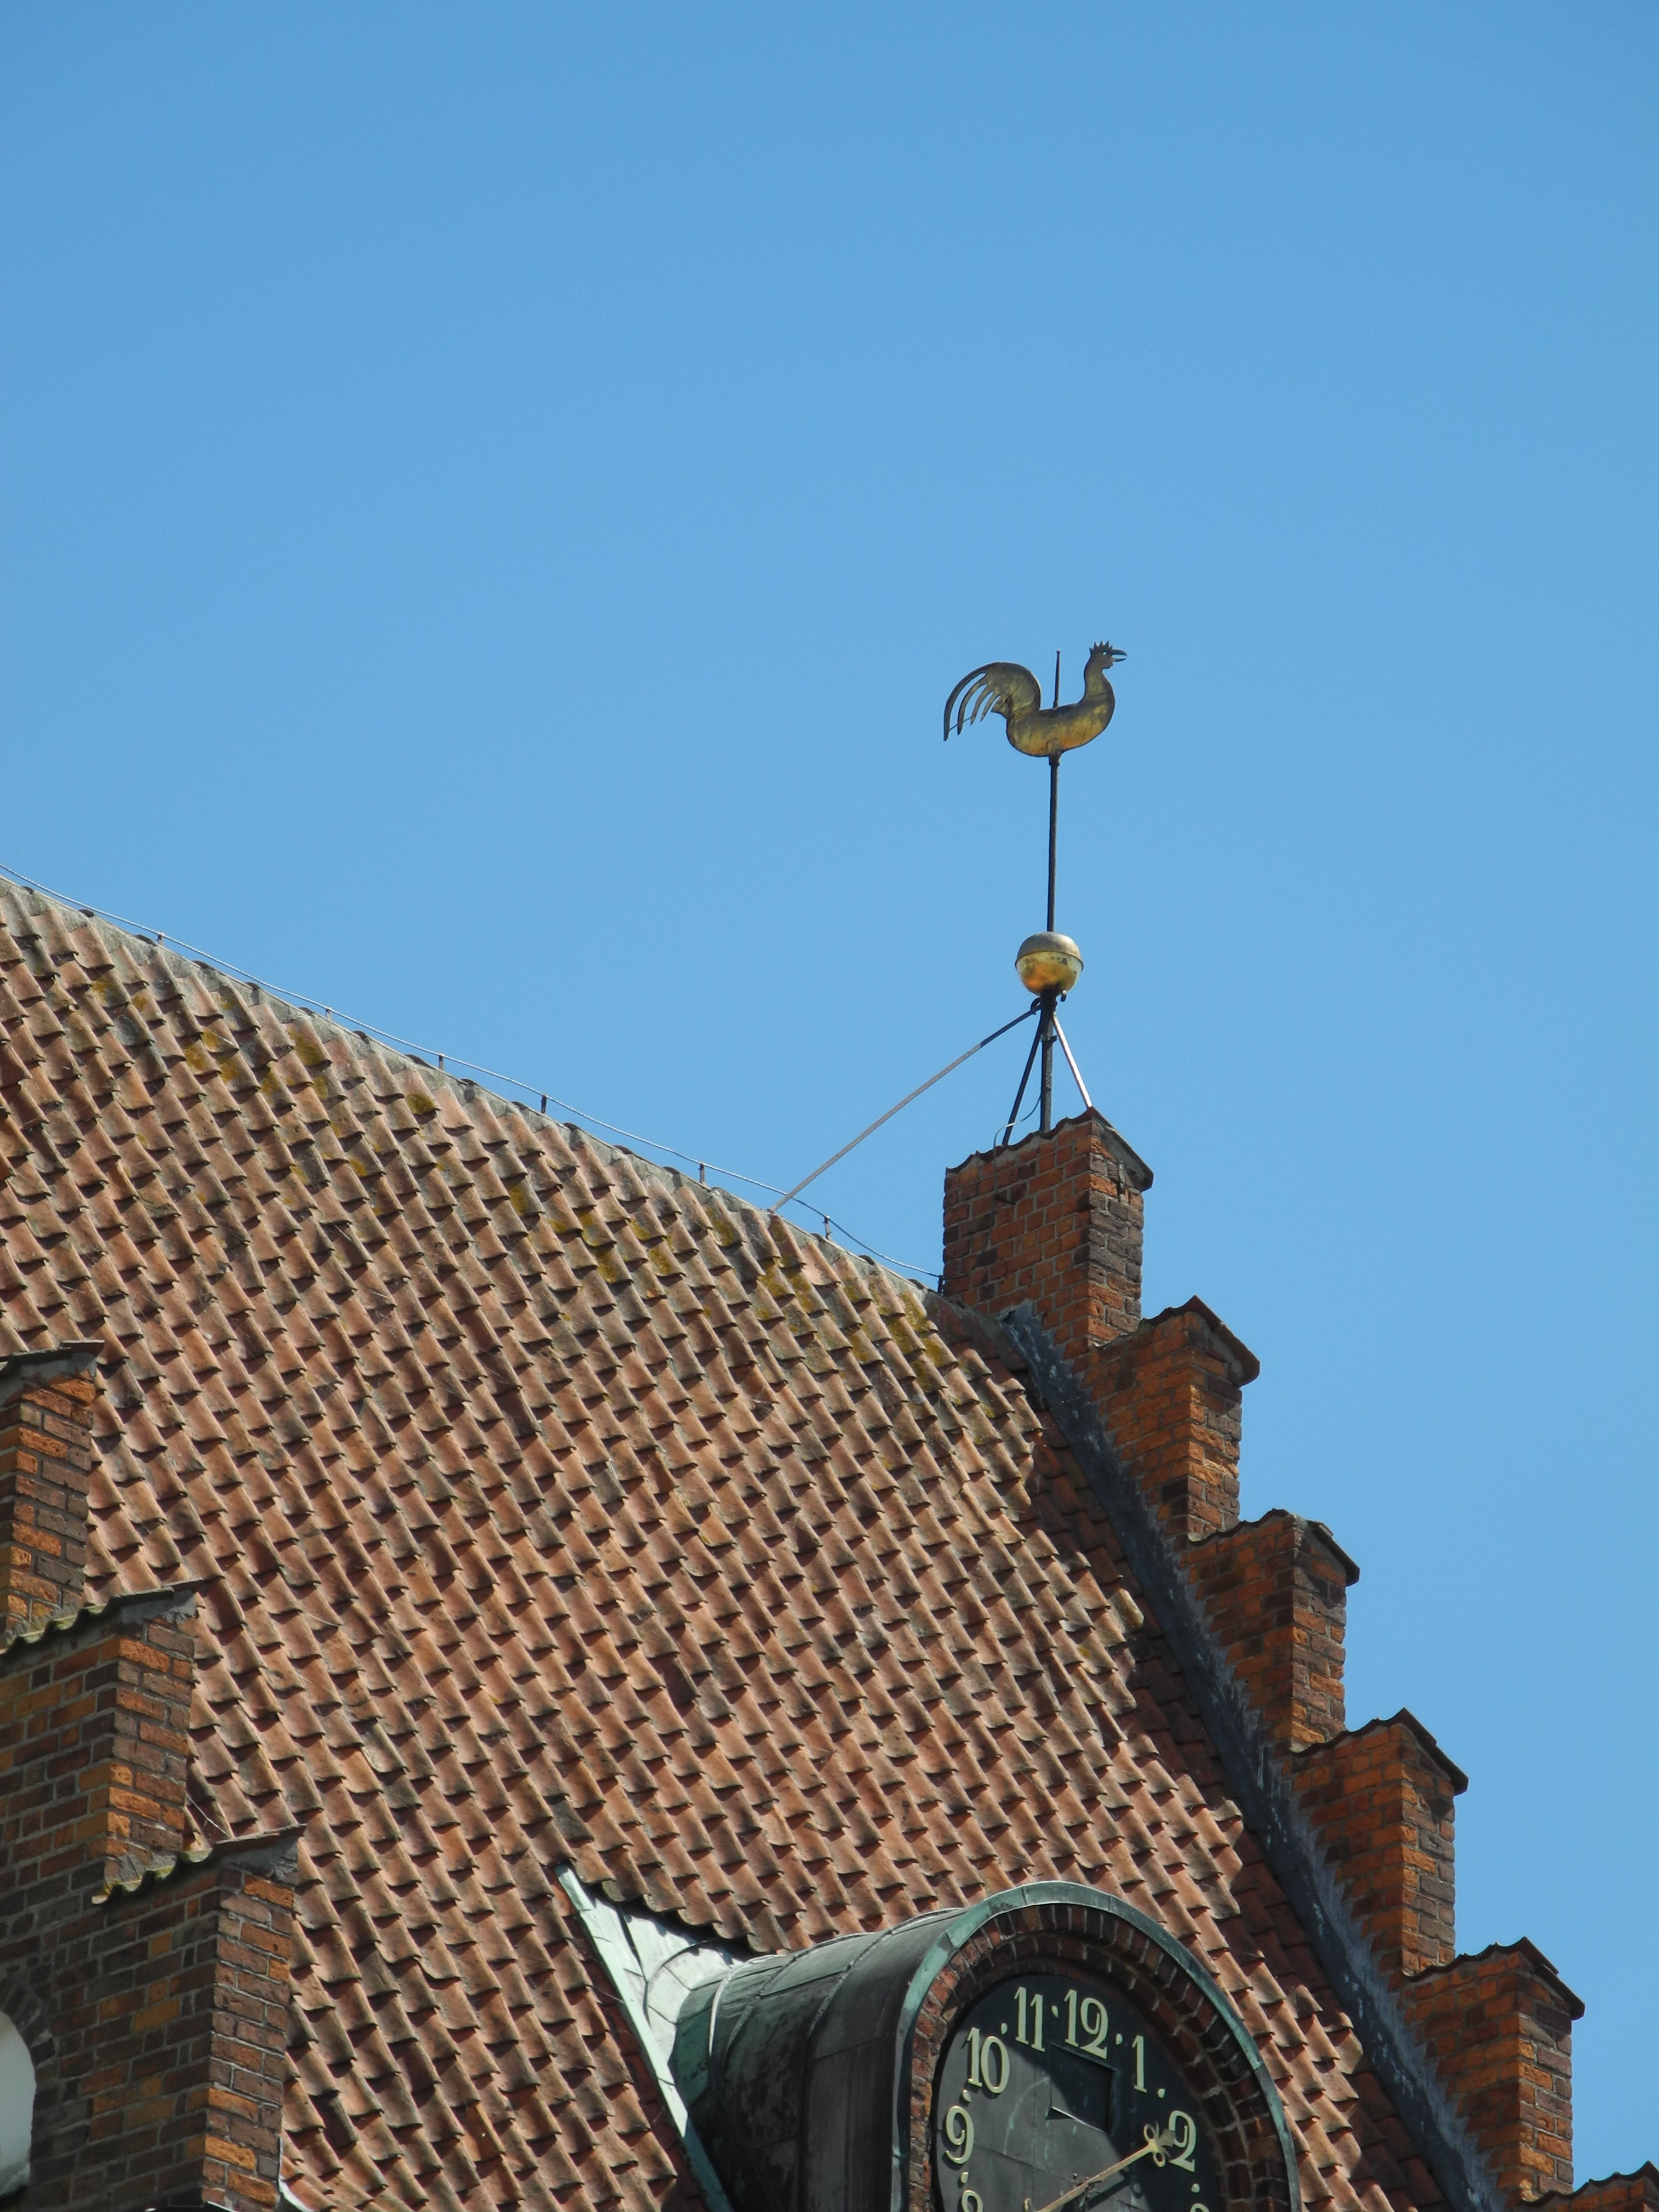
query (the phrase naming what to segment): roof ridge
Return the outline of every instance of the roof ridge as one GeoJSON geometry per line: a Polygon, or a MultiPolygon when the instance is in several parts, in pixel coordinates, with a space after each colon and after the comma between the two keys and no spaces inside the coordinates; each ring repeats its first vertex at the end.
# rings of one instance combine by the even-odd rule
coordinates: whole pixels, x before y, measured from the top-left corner
{"type": "Polygon", "coordinates": [[[321,1001],[283,991],[232,963],[222,963],[193,946],[178,951],[164,940],[100,909],[79,905],[0,866],[0,901],[9,888],[34,909],[50,908],[68,932],[90,926],[102,937],[113,936],[141,958],[157,959],[173,975],[200,974],[217,979],[231,989],[252,993],[255,1002],[280,1020],[289,1018],[327,1030],[354,1054],[363,1048],[394,1068],[419,1070],[468,1110],[483,1097],[521,1116],[534,1128],[561,1131],[608,1164],[623,1158],[677,1195],[685,1190],[714,1191],[762,1224],[780,1224],[793,1236],[842,1256],[862,1271],[928,1294],[926,1287],[892,1262],[884,1261],[793,1222],[720,1183],[713,1183],[598,1134],[580,1120],[566,1120],[495,1088],[494,1082],[518,1082],[483,1070],[464,1077],[441,1063],[458,1055],[441,1053],[435,1068],[415,1045],[367,1023],[353,1023],[321,1001]]]}

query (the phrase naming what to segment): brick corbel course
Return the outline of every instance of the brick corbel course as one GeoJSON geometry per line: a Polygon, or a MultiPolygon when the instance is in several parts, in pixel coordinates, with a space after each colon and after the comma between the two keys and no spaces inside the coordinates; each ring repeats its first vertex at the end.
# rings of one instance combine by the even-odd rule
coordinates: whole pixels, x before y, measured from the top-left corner
{"type": "Polygon", "coordinates": [[[82,1589],[92,1449],[90,1422],[97,1387],[92,1372],[103,1349],[98,1343],[79,1342],[0,1359],[0,1635],[79,1606],[82,1589]]]}
{"type": "Polygon", "coordinates": [[[1134,1474],[1172,1540],[1199,1540],[1232,1528],[1238,1521],[1242,1389],[1260,1373],[1260,1361],[1200,1299],[1194,1297],[1180,1307],[1168,1309],[1111,1343],[1094,1345],[1080,1365],[1120,1462],[1134,1474]]]}
{"type": "Polygon", "coordinates": [[[1414,2028],[1507,2197],[1522,2201],[1572,2191],[1571,2027],[1584,2008],[1537,1948],[1524,1940],[1434,1967],[1401,1984],[1401,1996],[1414,2028]]]}
{"type": "Polygon", "coordinates": [[[1455,1954],[1454,1801],[1468,1786],[1467,1777],[1442,1751],[1429,1731],[1407,1711],[1299,1752],[1290,1769],[1303,1807],[1383,1971],[1395,1981],[1452,1962],[1455,1954]]]}
{"type": "Polygon", "coordinates": [[[1659,2212],[1659,2168],[1650,2160],[1639,2169],[1628,2174],[1615,2174],[1586,2183],[1570,2196],[1553,2193],[1540,2201],[1549,2207],[1549,2212],[1565,2212],[1570,2205],[1575,2212],[1659,2212]]]}
{"type": "Polygon", "coordinates": [[[1360,1571],[1324,1525],[1277,1509],[1259,1518],[1190,1543],[1179,1554],[1214,1632],[1275,1747],[1287,1749],[1328,1741],[1345,1728],[1346,1595],[1360,1571]]]}

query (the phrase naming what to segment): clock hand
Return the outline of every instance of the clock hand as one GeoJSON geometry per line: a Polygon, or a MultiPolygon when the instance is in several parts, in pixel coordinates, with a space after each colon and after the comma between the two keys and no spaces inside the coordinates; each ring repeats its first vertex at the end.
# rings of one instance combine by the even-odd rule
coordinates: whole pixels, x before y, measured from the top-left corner
{"type": "Polygon", "coordinates": [[[1141,2159],[1152,2155],[1158,2165],[1164,2165],[1168,2142],[1162,2133],[1149,2125],[1145,2130],[1146,2139],[1139,2149],[1110,2166],[1077,2182],[1060,2195],[1039,2209],[1039,2212],[1059,2212],[1084,2191],[1119,2173],[1141,2159]]]}

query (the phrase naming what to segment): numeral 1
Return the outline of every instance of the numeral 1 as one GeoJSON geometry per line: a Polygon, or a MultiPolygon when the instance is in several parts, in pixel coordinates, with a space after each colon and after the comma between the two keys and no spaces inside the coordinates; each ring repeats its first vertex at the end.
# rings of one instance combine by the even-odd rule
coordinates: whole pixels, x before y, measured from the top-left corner
{"type": "Polygon", "coordinates": [[[983,2087],[981,2074],[981,2032],[976,2028],[969,2029],[969,2062],[967,2079],[969,2086],[976,2088],[983,2087]]]}
{"type": "Polygon", "coordinates": [[[1135,2056],[1135,2076],[1134,2086],[1137,2091],[1144,2093],[1146,2086],[1145,2074],[1145,2037],[1138,2034],[1132,2039],[1135,2056]]]}
{"type": "Polygon", "coordinates": [[[1067,2025],[1066,2029],[1066,2043],[1075,2048],[1077,2042],[1077,1996],[1074,1989],[1068,1988],[1066,1994],[1067,2025]]]}

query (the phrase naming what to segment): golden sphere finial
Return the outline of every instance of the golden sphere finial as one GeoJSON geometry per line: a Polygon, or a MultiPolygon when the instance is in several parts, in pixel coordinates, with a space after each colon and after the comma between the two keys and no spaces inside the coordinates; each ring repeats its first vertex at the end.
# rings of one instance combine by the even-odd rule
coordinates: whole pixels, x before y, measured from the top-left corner
{"type": "Polygon", "coordinates": [[[1036,996],[1054,989],[1065,994],[1073,988],[1085,967],[1080,951],[1074,940],[1063,934],[1045,931],[1028,936],[1019,947],[1015,963],[1022,982],[1036,996]]]}

